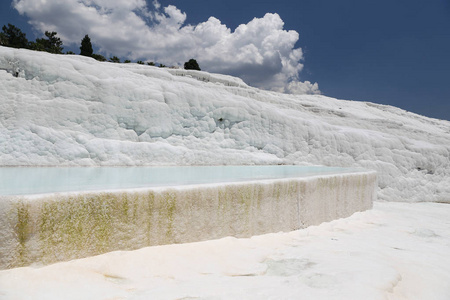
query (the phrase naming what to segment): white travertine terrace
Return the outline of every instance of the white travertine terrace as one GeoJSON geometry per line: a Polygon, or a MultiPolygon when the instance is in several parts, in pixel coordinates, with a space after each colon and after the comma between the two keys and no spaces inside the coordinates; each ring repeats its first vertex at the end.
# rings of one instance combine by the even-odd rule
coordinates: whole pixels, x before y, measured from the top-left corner
{"type": "Polygon", "coordinates": [[[378,172],[378,200],[416,202],[425,201],[450,202],[450,122],[425,117],[390,106],[367,102],[339,100],[319,95],[290,95],[266,91],[251,87],[234,77],[195,71],[177,70],[133,64],[118,64],[103,62],[77,55],[59,55],[0,46],[0,166],[90,166],[233,165],[316,165],[365,168],[378,172]]]}
{"type": "Polygon", "coordinates": [[[148,246],[199,241],[231,236],[244,237],[273,232],[290,231],[349,216],[355,212],[370,209],[376,194],[376,171],[357,171],[292,178],[219,183],[104,191],[77,192],[24,195],[0,196],[0,269],[19,267],[37,263],[44,264],[95,255],[112,251],[137,249],[148,246]]]}

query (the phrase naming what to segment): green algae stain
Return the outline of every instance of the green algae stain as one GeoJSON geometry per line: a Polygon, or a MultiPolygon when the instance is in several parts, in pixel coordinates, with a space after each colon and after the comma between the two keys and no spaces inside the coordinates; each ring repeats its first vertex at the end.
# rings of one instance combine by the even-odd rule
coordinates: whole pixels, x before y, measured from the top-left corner
{"type": "Polygon", "coordinates": [[[152,225],[153,219],[153,215],[155,211],[155,194],[153,191],[149,191],[147,195],[144,210],[145,208],[145,215],[146,235],[146,241],[147,245],[151,245],[152,244],[152,240],[151,235],[153,226],[152,225]]]}
{"type": "Polygon", "coordinates": [[[117,205],[118,205],[120,220],[122,222],[127,222],[129,218],[130,203],[129,202],[128,195],[125,193],[123,193],[122,197],[122,201],[116,201],[117,205]]]}
{"type": "Polygon", "coordinates": [[[29,204],[23,202],[19,202],[16,208],[17,210],[17,216],[16,233],[18,238],[19,244],[25,246],[25,243],[28,237],[29,231],[29,223],[30,219],[29,212],[29,204]]]}
{"type": "Polygon", "coordinates": [[[15,204],[14,208],[14,214],[18,217],[14,227],[14,232],[17,238],[18,243],[16,248],[17,254],[17,259],[14,265],[17,266],[23,266],[28,263],[27,254],[27,242],[29,239],[32,228],[30,223],[30,204],[22,201],[20,201],[15,204]]]}
{"type": "Polygon", "coordinates": [[[178,203],[178,192],[169,190],[162,193],[151,191],[147,193],[111,193],[66,195],[57,195],[44,198],[32,203],[18,201],[11,212],[14,220],[13,227],[17,241],[15,266],[27,265],[32,261],[39,261],[45,264],[58,261],[94,255],[117,249],[130,249],[140,245],[152,245],[156,243],[172,243],[175,238],[178,203]],[[29,239],[34,239],[31,245],[29,239]]]}
{"type": "Polygon", "coordinates": [[[248,186],[240,186],[238,189],[239,201],[241,205],[244,209],[244,212],[247,216],[250,210],[252,198],[252,192],[250,187],[248,186]]]}
{"type": "Polygon", "coordinates": [[[279,182],[275,182],[273,185],[273,197],[276,201],[277,205],[281,200],[281,193],[282,195],[281,187],[281,183],[279,182]]]}
{"type": "Polygon", "coordinates": [[[258,212],[262,210],[262,205],[264,194],[264,187],[261,185],[256,185],[255,183],[254,190],[253,194],[256,195],[256,208],[258,212]]]}
{"type": "Polygon", "coordinates": [[[166,233],[166,237],[168,241],[172,241],[173,239],[174,216],[175,215],[176,207],[176,202],[177,198],[175,194],[175,193],[169,191],[169,192],[164,193],[163,198],[165,202],[166,214],[167,226],[166,233]]]}
{"type": "Polygon", "coordinates": [[[222,224],[227,215],[229,208],[229,200],[228,196],[227,189],[226,187],[221,187],[218,189],[217,196],[217,202],[216,217],[218,221],[219,219],[219,224],[222,224]]]}
{"type": "Polygon", "coordinates": [[[251,226],[252,214],[252,203],[253,197],[252,190],[251,186],[245,185],[241,186],[240,185],[237,189],[238,200],[240,209],[239,214],[240,216],[241,214],[241,220],[243,221],[243,225],[246,230],[249,230],[251,226]]]}
{"type": "MultiPolygon", "coordinates": [[[[94,238],[97,251],[101,253],[109,249],[110,237],[113,232],[113,216],[118,214],[121,218],[123,222],[127,222],[128,218],[128,210],[120,210],[117,212],[112,209],[120,202],[121,198],[114,194],[104,193],[99,198],[89,202],[90,204],[90,209],[87,213],[90,217],[92,223],[91,224],[92,234],[94,238]]],[[[126,203],[126,207],[128,207],[128,199],[125,199],[126,203]]]]}
{"type": "Polygon", "coordinates": [[[137,194],[128,194],[132,197],[131,202],[132,206],[131,211],[132,218],[131,219],[132,221],[136,221],[138,220],[139,212],[139,205],[140,199],[137,194]]]}
{"type": "MultiPolygon", "coordinates": [[[[69,258],[79,257],[78,253],[83,253],[92,255],[101,253],[109,250],[110,236],[113,231],[111,210],[117,205],[117,197],[107,193],[95,195],[84,195],[70,196],[66,198],[45,200],[40,207],[39,220],[39,237],[42,261],[44,262],[57,260],[61,256],[69,258]]],[[[116,211],[117,215],[121,216],[122,211],[116,211]]]]}
{"type": "Polygon", "coordinates": [[[219,211],[224,211],[227,209],[228,199],[227,194],[228,196],[228,194],[225,188],[220,188],[218,192],[218,203],[219,211]]]}

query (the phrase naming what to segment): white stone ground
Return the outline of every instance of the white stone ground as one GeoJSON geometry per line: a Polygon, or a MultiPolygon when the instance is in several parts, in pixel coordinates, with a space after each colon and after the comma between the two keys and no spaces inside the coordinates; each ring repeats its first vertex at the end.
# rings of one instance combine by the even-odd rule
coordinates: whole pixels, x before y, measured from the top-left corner
{"type": "Polygon", "coordinates": [[[283,299],[402,300],[450,300],[450,205],[435,203],[400,203],[376,202],[373,210],[355,214],[351,217],[293,232],[263,235],[247,239],[228,238],[198,243],[151,247],[129,252],[114,252],[99,256],[41,267],[31,267],[0,271],[0,299],[132,299],[283,299]]]}

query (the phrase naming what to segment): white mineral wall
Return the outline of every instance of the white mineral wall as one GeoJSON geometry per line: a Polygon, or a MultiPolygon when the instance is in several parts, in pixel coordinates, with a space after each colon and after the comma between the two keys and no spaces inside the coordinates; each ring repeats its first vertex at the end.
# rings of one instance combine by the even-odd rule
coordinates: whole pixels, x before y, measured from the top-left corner
{"type": "Polygon", "coordinates": [[[431,201],[450,202],[450,122],[423,117],[394,107],[365,102],[345,101],[317,95],[289,95],[264,91],[247,86],[238,78],[202,72],[164,69],[134,64],[101,63],[90,58],[74,55],[57,55],[20,49],[0,47],[0,166],[44,166],[155,165],[281,164],[291,164],[360,167],[379,171],[379,199],[391,201],[431,201]]]}
{"type": "Polygon", "coordinates": [[[58,194],[27,197],[0,197],[0,269],[18,267],[36,263],[43,264],[84,257],[117,250],[129,250],[155,245],[190,242],[213,239],[229,236],[245,237],[272,232],[289,231],[332,220],[349,216],[355,212],[370,209],[376,193],[376,174],[372,172],[355,173],[258,182],[227,183],[222,185],[203,185],[167,188],[154,188],[136,191],[58,194]]]}

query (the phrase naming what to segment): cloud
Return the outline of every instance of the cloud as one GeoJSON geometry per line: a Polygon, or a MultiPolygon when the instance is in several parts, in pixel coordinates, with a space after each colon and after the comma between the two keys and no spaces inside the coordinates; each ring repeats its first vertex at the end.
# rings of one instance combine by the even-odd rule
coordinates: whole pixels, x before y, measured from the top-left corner
{"type": "Polygon", "coordinates": [[[29,17],[31,25],[39,32],[56,31],[66,45],[78,45],[85,34],[89,34],[91,40],[103,54],[120,56],[136,59],[155,61],[169,65],[179,65],[191,58],[196,58],[203,70],[238,76],[251,85],[267,89],[291,93],[319,93],[317,84],[299,82],[299,73],[303,68],[303,53],[301,48],[294,48],[299,36],[296,31],[284,29],[284,23],[277,13],[268,13],[261,18],[255,18],[246,24],[241,24],[233,31],[214,17],[210,17],[207,21],[194,25],[185,24],[187,15],[172,4],[164,7],[156,0],[149,4],[144,0],[13,0],[13,7],[21,14],[29,17]]]}
{"type": "Polygon", "coordinates": [[[287,85],[284,90],[285,93],[296,94],[320,94],[320,91],[317,83],[312,84],[312,83],[308,81],[302,82],[296,81],[292,81],[287,84],[287,85]]]}

